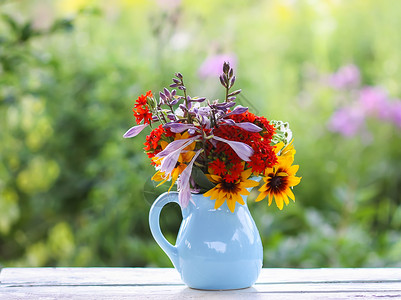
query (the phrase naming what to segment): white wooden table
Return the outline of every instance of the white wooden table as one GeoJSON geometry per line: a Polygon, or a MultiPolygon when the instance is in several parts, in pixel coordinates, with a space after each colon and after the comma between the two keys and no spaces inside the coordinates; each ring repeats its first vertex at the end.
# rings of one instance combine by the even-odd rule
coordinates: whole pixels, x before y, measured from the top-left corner
{"type": "Polygon", "coordinates": [[[206,291],[196,290],[186,287],[182,282],[179,275],[175,269],[165,268],[6,268],[1,270],[0,277],[0,300],[17,299],[179,299],[232,299],[239,298],[297,299],[395,299],[401,299],[401,268],[356,269],[263,269],[256,284],[250,288],[240,290],[222,291],[206,291]]]}

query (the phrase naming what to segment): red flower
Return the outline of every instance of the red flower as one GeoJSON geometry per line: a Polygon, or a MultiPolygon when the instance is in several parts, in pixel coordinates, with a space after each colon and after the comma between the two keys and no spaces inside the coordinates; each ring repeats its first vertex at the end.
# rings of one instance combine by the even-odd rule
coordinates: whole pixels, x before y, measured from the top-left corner
{"type": "Polygon", "coordinates": [[[230,173],[231,173],[233,177],[238,178],[242,175],[241,174],[244,170],[244,165],[241,163],[237,163],[233,165],[230,169],[230,173]]]}
{"type": "Polygon", "coordinates": [[[218,158],[217,159],[213,161],[213,162],[209,164],[209,166],[213,171],[215,175],[221,175],[226,173],[227,171],[225,164],[218,158]]]}
{"type": "Polygon", "coordinates": [[[221,177],[223,177],[223,181],[225,181],[227,183],[236,183],[240,178],[241,177],[237,175],[227,174],[223,176],[221,177]]]}
{"type": "MultiPolygon", "coordinates": [[[[164,129],[162,124],[160,124],[157,128],[153,129],[147,137],[146,135],[146,142],[143,144],[145,145],[144,149],[150,159],[154,157],[156,155],[163,150],[161,145],[160,142],[162,140],[169,141],[168,137],[170,137],[174,135],[175,134],[170,131],[170,129],[164,129]]],[[[154,165],[154,163],[152,160],[151,164],[154,165]]]]}
{"type": "Polygon", "coordinates": [[[144,150],[147,151],[155,151],[159,145],[158,144],[164,131],[164,130],[161,124],[157,128],[153,129],[149,135],[147,136],[146,137],[146,142],[144,143],[145,147],[144,150]]]}
{"type": "Polygon", "coordinates": [[[268,139],[269,140],[269,144],[275,132],[275,129],[269,122],[265,117],[261,117],[257,116],[255,121],[254,124],[258,125],[258,126],[263,128],[264,126],[264,130],[260,133],[263,137],[264,139],[268,139]]]}
{"type": "Polygon", "coordinates": [[[133,109],[134,115],[136,119],[136,123],[139,125],[140,124],[142,120],[144,120],[144,124],[150,124],[152,119],[152,114],[149,110],[149,108],[147,104],[147,98],[153,98],[152,91],[147,91],[146,95],[142,95],[138,97],[135,104],[135,108],[133,109]]]}

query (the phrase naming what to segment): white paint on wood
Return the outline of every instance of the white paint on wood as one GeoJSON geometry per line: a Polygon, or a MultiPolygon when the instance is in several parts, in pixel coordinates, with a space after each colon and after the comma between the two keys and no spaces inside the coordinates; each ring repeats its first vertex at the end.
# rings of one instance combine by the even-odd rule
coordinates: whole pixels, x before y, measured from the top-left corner
{"type": "Polygon", "coordinates": [[[263,269],[257,283],[252,287],[247,289],[228,291],[201,291],[188,288],[183,284],[177,270],[168,268],[26,268],[6,268],[0,272],[0,299],[105,299],[197,299],[205,298],[212,299],[233,299],[237,298],[246,299],[252,298],[287,299],[338,299],[361,298],[366,299],[389,298],[393,299],[401,296],[401,268],[363,269],[263,269]]]}

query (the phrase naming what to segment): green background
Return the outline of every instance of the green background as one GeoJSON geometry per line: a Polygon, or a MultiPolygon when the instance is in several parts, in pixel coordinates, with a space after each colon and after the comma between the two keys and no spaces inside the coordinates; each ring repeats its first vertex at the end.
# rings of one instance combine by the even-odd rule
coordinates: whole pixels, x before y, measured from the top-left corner
{"type": "MultiPolygon", "coordinates": [[[[170,83],[175,72],[182,72],[190,94],[215,99],[224,96],[217,77],[201,78],[198,69],[207,58],[220,53],[236,55],[236,85],[252,104],[252,111],[267,118],[288,121],[294,134],[296,151],[295,163],[300,165],[301,183],[293,189],[297,200],[280,212],[275,206],[268,207],[266,201],[255,203],[250,198],[249,205],[261,235],[264,247],[264,267],[384,267],[401,266],[401,130],[396,124],[373,117],[366,118],[366,128],[350,138],[331,132],[327,125],[334,111],[357,102],[357,96],[351,92],[332,89],[325,79],[344,65],[355,64],[361,71],[361,86],[381,86],[395,102],[401,95],[401,1],[378,0],[274,1],[233,1],[229,0],[177,1],[91,1],[87,0],[55,1],[1,1],[0,9],[0,266],[173,266],[151,236],[148,225],[148,214],[151,202],[144,199],[144,185],[154,171],[142,149],[146,132],[133,139],[122,139],[124,132],[135,123],[132,110],[135,99],[150,89],[155,94],[170,83]]],[[[163,210],[161,222],[164,233],[173,243],[181,220],[179,208],[172,204],[163,210]]]]}

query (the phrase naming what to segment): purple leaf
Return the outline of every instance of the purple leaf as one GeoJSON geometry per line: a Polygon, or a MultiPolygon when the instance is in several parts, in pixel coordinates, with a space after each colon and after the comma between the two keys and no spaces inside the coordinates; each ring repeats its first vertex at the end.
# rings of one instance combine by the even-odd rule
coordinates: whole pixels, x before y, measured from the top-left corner
{"type": "Polygon", "coordinates": [[[252,148],[248,145],[244,143],[240,142],[227,140],[217,136],[214,136],[213,139],[219,141],[226,143],[230,146],[241,159],[245,161],[250,161],[250,157],[252,156],[254,152],[252,148]]]}
{"type": "Polygon", "coordinates": [[[171,131],[175,133],[180,133],[188,129],[196,129],[196,127],[194,125],[190,124],[179,123],[173,122],[171,122],[166,124],[162,127],[167,128],[165,127],[170,128],[171,131]]]}
{"type": "Polygon", "coordinates": [[[184,111],[188,111],[187,107],[185,105],[181,104],[180,103],[179,108],[180,108],[184,111]]]}
{"type": "Polygon", "coordinates": [[[225,83],[223,75],[222,74],[219,78],[221,83],[224,87],[226,87],[226,83],[225,83]]]}
{"type": "Polygon", "coordinates": [[[166,175],[171,175],[171,173],[175,167],[179,157],[181,151],[174,151],[163,158],[163,159],[160,166],[160,169],[163,173],[164,171],[166,175]]]}
{"type": "Polygon", "coordinates": [[[196,108],[194,109],[195,113],[196,113],[202,116],[207,116],[211,115],[211,108],[209,107],[199,107],[201,108],[196,108]]]}
{"type": "Polygon", "coordinates": [[[189,186],[186,186],[180,189],[178,196],[180,205],[184,208],[188,206],[189,202],[189,201],[193,202],[191,195],[191,191],[189,186]]]}
{"type": "Polygon", "coordinates": [[[190,184],[189,181],[192,170],[193,165],[195,161],[201,152],[201,150],[198,150],[190,162],[181,174],[179,180],[178,186],[179,190],[179,201],[180,205],[184,208],[187,207],[191,198],[190,188],[190,184]]]}
{"type": "Polygon", "coordinates": [[[179,98],[175,98],[170,102],[170,106],[172,106],[176,104],[177,104],[180,99],[179,98]]]}
{"type": "Polygon", "coordinates": [[[129,138],[134,137],[139,134],[142,130],[148,126],[148,124],[141,124],[143,125],[138,125],[130,128],[123,136],[125,138],[129,138]]]}
{"type": "Polygon", "coordinates": [[[196,102],[202,102],[206,100],[206,98],[204,97],[200,98],[193,98],[189,101],[196,102]]]}
{"type": "Polygon", "coordinates": [[[182,139],[176,140],[168,144],[166,148],[155,156],[159,157],[164,157],[170,154],[175,151],[179,150],[180,151],[201,136],[199,135],[195,136],[194,136],[187,139],[182,139]]]}
{"type": "MultiPolygon", "coordinates": [[[[236,78],[237,77],[233,76],[232,77],[230,81],[230,86],[229,84],[230,88],[234,85],[236,78]]],[[[232,69],[231,70],[232,72],[232,69]]]]}
{"type": "Polygon", "coordinates": [[[193,143],[196,138],[200,137],[200,135],[198,135],[188,139],[178,140],[171,142],[163,151],[156,155],[156,157],[164,157],[161,164],[160,169],[163,172],[167,175],[171,174],[172,171],[175,167],[181,153],[181,151],[192,143],[193,143]]]}
{"type": "Polygon", "coordinates": [[[230,119],[222,119],[222,121],[228,125],[236,125],[235,121],[230,119]]]}
{"type": "Polygon", "coordinates": [[[249,109],[246,107],[244,107],[240,105],[239,105],[235,107],[233,111],[227,114],[227,116],[232,115],[241,114],[247,111],[249,109]]]}
{"type": "Polygon", "coordinates": [[[239,127],[247,131],[252,132],[258,132],[262,130],[263,129],[253,123],[247,122],[243,122],[241,123],[235,123],[235,126],[239,127]]]}
{"type": "Polygon", "coordinates": [[[171,98],[171,95],[168,89],[166,88],[164,88],[164,93],[167,98],[171,98]]]}
{"type": "Polygon", "coordinates": [[[167,98],[165,94],[161,92],[159,92],[159,95],[162,100],[166,101],[167,98]]]}

